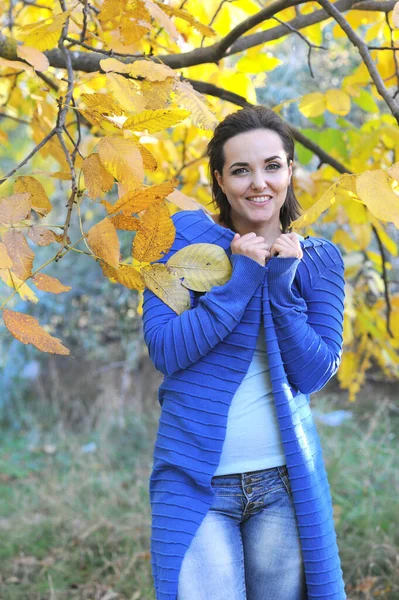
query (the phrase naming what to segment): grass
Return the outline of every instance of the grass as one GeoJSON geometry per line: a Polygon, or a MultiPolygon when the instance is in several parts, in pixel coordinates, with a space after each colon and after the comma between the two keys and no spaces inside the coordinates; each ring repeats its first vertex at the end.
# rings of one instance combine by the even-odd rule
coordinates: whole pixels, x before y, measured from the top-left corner
{"type": "MultiPolygon", "coordinates": [[[[52,431],[18,433],[2,431],[0,451],[0,600],[154,600],[149,550],[150,517],[148,487],[157,414],[139,418],[127,415],[124,427],[105,424],[89,435],[65,434],[59,428],[52,431]]],[[[394,461],[397,432],[398,415],[389,396],[362,398],[354,405],[349,405],[338,395],[323,392],[314,397],[313,404],[321,413],[344,408],[353,411],[353,418],[336,427],[318,424],[333,497],[338,538],[348,594],[350,600],[366,600],[377,598],[392,600],[399,598],[398,531],[396,526],[398,511],[398,476],[394,461]]]]}

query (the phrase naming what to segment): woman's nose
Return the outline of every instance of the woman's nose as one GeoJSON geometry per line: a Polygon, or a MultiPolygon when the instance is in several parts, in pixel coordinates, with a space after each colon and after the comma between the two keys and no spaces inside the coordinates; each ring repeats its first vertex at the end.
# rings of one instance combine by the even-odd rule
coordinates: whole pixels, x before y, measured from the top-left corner
{"type": "Polygon", "coordinates": [[[254,190],[263,190],[267,185],[267,183],[266,178],[264,173],[254,173],[253,176],[251,186],[254,190]]]}

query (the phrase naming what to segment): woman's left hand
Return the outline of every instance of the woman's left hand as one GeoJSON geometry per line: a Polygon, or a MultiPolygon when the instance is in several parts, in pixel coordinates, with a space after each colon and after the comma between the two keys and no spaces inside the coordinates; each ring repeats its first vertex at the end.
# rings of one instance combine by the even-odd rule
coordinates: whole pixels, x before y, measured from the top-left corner
{"type": "Polygon", "coordinates": [[[275,241],[271,247],[270,253],[271,257],[276,256],[284,258],[293,258],[302,259],[303,255],[298,236],[293,232],[286,234],[281,234],[275,241]]]}

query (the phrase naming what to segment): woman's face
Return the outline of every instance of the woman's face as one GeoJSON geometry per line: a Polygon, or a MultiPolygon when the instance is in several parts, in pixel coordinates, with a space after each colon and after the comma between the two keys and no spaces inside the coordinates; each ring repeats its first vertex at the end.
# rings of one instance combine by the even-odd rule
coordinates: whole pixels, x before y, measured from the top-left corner
{"type": "Polygon", "coordinates": [[[222,174],[215,171],[215,176],[231,207],[231,217],[236,229],[240,231],[259,229],[263,224],[276,229],[280,228],[279,213],[285,201],[292,174],[292,161],[287,165],[287,156],[281,139],[276,132],[266,129],[258,129],[238,134],[227,141],[224,146],[225,163],[222,174]]]}

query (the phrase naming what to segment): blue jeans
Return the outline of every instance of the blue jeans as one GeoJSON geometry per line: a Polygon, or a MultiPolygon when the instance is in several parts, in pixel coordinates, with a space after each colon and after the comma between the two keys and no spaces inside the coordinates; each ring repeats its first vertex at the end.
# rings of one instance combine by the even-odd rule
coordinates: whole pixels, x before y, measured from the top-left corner
{"type": "Polygon", "coordinates": [[[297,527],[286,466],[272,468],[238,474],[214,476],[211,483],[216,495],[213,503],[197,531],[183,559],[178,584],[178,600],[307,600],[303,565],[297,527]]]}

